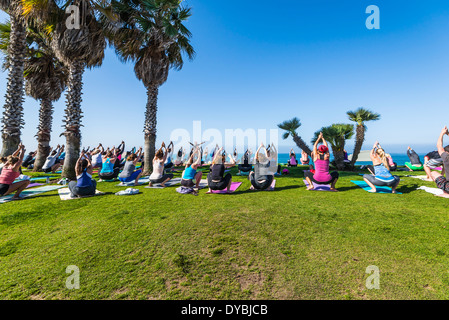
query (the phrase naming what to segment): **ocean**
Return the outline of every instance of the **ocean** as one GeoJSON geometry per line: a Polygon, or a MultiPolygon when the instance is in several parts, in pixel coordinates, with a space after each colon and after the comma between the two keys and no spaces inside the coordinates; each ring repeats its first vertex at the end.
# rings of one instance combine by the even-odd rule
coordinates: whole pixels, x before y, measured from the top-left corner
{"type": "MultiPolygon", "coordinates": [[[[404,166],[406,162],[409,162],[409,158],[408,158],[407,154],[403,154],[391,153],[394,162],[396,162],[398,166],[404,166]]],[[[283,164],[287,164],[287,163],[289,159],[289,154],[287,153],[280,153],[278,156],[278,163],[283,164]]],[[[357,162],[356,165],[367,165],[372,164],[371,162],[357,162]]],[[[419,154],[421,161],[423,161],[424,155],[420,154],[419,154]]],[[[300,154],[298,154],[297,157],[298,161],[300,158],[300,154]]],[[[331,155],[331,162],[333,158],[331,153],[331,155]]]]}

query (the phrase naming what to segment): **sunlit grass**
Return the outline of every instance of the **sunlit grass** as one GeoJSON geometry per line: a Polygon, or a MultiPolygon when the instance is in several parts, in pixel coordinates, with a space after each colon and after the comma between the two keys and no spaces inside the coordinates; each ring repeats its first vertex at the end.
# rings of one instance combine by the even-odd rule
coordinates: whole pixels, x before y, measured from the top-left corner
{"type": "Polygon", "coordinates": [[[157,190],[140,187],[141,193],[133,196],[115,196],[121,189],[114,183],[98,183],[98,190],[108,193],[104,196],[61,202],[56,191],[38,197],[0,205],[0,297],[7,299],[447,299],[449,279],[448,267],[449,201],[415,189],[421,185],[433,186],[433,184],[403,177],[399,190],[403,195],[370,194],[355,186],[349,181],[363,178],[356,173],[342,173],[337,186],[339,193],[305,191],[301,168],[294,168],[289,176],[277,177],[276,191],[270,192],[249,192],[250,182],[243,177],[233,177],[234,181],[243,181],[242,185],[234,195],[207,195],[203,189],[198,197],[178,194],[174,188],[157,190]],[[80,268],[80,290],[70,290],[65,287],[66,269],[71,264],[80,268]],[[376,265],[380,270],[380,290],[366,290],[365,283],[367,278],[366,267],[376,265]]]}

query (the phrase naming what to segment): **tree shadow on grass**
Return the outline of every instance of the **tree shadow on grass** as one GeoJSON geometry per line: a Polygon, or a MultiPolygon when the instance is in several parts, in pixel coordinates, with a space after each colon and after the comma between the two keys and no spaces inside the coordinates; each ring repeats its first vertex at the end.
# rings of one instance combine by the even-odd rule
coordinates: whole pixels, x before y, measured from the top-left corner
{"type": "Polygon", "coordinates": [[[407,185],[408,186],[399,186],[397,189],[397,191],[403,193],[403,194],[407,194],[411,193],[418,190],[416,189],[421,185],[415,184],[411,186],[407,185]]]}
{"type": "Polygon", "coordinates": [[[275,189],[271,191],[261,190],[254,190],[248,189],[246,190],[236,191],[229,195],[234,195],[247,194],[263,192],[268,192],[272,193],[273,192],[278,192],[293,189],[299,189],[302,187],[298,185],[288,185],[290,186],[276,187],[275,188],[275,189]]]}
{"type": "Polygon", "coordinates": [[[340,192],[344,192],[352,190],[359,189],[359,187],[354,185],[355,186],[343,187],[338,187],[337,185],[336,189],[340,192]]]}

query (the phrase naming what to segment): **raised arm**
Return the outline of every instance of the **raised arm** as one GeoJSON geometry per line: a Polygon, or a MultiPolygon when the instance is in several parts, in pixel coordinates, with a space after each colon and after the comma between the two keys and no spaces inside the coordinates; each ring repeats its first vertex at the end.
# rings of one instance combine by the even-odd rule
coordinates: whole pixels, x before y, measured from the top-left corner
{"type": "Polygon", "coordinates": [[[22,145],[20,142],[17,149],[12,155],[13,156],[19,156],[21,149],[22,151],[21,147],[22,145]]]}
{"type": "Polygon", "coordinates": [[[228,156],[230,160],[230,167],[235,166],[236,163],[234,157],[230,155],[232,154],[228,154],[228,156]]]}
{"type": "Polygon", "coordinates": [[[265,147],[264,146],[262,142],[261,144],[257,150],[255,154],[255,158],[258,159],[258,156],[261,149],[265,147]]]}
{"type": "Polygon", "coordinates": [[[197,154],[197,159],[195,163],[198,167],[201,163],[202,159],[201,148],[197,148],[196,152],[197,154]]]}
{"type": "Polygon", "coordinates": [[[25,148],[23,144],[21,143],[20,142],[18,149],[18,153],[17,158],[18,156],[19,160],[15,165],[14,164],[13,171],[19,171],[22,164],[23,159],[25,154],[25,148]]]}
{"type": "Polygon", "coordinates": [[[438,151],[441,156],[445,151],[444,146],[443,148],[443,143],[444,137],[445,135],[449,135],[449,131],[447,127],[447,126],[442,129],[444,130],[442,130],[439,138],[437,144],[438,151]]]}
{"type": "Polygon", "coordinates": [[[317,151],[318,145],[321,140],[324,140],[322,132],[321,132],[319,136],[318,135],[318,139],[315,142],[313,149],[313,154],[317,154],[318,153],[317,151]]]}
{"type": "Polygon", "coordinates": [[[62,153],[64,149],[64,144],[63,146],[59,148],[57,155],[58,158],[62,153]]]}

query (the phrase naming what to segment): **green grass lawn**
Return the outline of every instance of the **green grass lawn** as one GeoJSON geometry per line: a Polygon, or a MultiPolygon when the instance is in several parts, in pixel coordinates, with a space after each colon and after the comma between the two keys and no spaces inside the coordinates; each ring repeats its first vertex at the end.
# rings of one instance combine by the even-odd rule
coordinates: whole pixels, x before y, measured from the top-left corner
{"type": "Polygon", "coordinates": [[[5,299],[449,299],[449,269],[449,199],[439,198],[415,189],[421,185],[434,187],[433,183],[403,177],[399,190],[403,195],[369,194],[349,181],[363,178],[356,173],[342,173],[337,186],[339,193],[307,191],[302,181],[302,171],[297,167],[290,176],[277,177],[276,191],[270,192],[249,192],[250,182],[243,177],[233,177],[233,181],[243,181],[242,185],[234,195],[208,195],[202,189],[199,196],[179,195],[173,187],[162,190],[140,188],[141,194],[127,197],[114,195],[125,188],[114,187],[117,183],[98,183],[98,190],[108,193],[103,196],[61,202],[56,191],[20,201],[0,204],[0,298],[5,299]],[[66,268],[70,264],[80,268],[80,290],[66,289],[66,268]],[[368,276],[365,272],[370,264],[380,268],[380,290],[369,290],[364,286],[368,276]]]}

